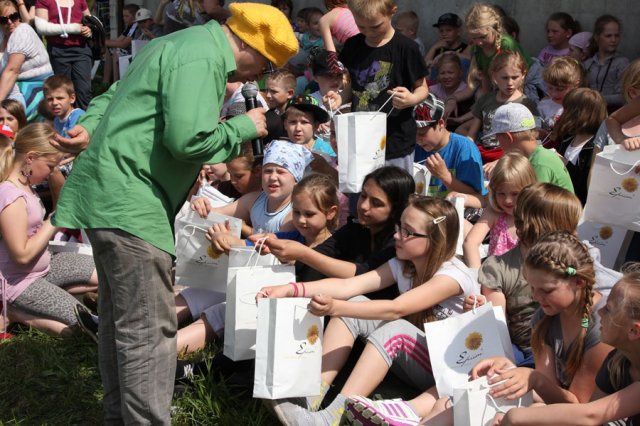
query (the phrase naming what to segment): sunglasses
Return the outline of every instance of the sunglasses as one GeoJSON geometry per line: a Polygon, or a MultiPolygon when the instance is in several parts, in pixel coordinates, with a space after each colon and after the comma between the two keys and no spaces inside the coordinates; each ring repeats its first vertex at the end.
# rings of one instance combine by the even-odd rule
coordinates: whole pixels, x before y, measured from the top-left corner
{"type": "Polygon", "coordinates": [[[19,12],[15,12],[7,16],[0,16],[0,25],[6,25],[10,22],[8,21],[15,22],[20,20],[20,16],[19,12]]]}

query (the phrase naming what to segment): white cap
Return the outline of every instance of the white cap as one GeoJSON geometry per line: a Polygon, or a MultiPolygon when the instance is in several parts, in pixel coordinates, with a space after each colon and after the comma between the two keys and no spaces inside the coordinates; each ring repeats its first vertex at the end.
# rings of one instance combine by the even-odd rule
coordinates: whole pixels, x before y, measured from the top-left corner
{"type": "Polygon", "coordinates": [[[138,22],[144,21],[148,19],[152,19],[152,15],[151,11],[145,8],[141,8],[136,12],[135,17],[135,21],[138,22]]]}

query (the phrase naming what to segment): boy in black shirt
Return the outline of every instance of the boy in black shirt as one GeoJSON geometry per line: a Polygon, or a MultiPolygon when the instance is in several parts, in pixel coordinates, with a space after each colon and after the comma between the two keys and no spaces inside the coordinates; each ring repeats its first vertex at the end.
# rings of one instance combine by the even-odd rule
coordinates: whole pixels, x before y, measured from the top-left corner
{"type": "Polygon", "coordinates": [[[416,129],[411,113],[411,108],[425,99],[428,95],[427,70],[416,43],[412,40],[394,31],[390,21],[398,8],[392,0],[349,0],[348,4],[361,33],[348,39],[345,43],[339,58],[349,72],[352,84],[340,94],[333,92],[327,93],[325,101],[330,102],[333,108],[351,100],[353,111],[377,111],[384,105],[381,111],[387,114],[387,133],[386,164],[398,166],[412,172],[416,129]],[[387,102],[394,93],[392,100],[387,102]]]}

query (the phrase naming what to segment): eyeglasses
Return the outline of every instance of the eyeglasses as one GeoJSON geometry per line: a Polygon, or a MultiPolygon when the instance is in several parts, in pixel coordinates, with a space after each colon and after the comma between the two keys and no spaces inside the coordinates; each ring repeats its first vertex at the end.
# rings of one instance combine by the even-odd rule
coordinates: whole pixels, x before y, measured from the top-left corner
{"type": "Polygon", "coordinates": [[[271,61],[267,61],[267,64],[265,70],[263,71],[263,75],[267,75],[272,74],[276,71],[276,69],[272,63],[271,61]]]}
{"type": "Polygon", "coordinates": [[[7,16],[0,16],[0,25],[7,25],[10,21],[15,22],[20,20],[20,16],[19,12],[15,12],[7,16]]]}
{"type": "Polygon", "coordinates": [[[429,235],[410,231],[406,228],[400,225],[401,224],[396,224],[395,227],[395,231],[402,239],[406,239],[410,237],[430,238],[429,237],[429,235]]]}

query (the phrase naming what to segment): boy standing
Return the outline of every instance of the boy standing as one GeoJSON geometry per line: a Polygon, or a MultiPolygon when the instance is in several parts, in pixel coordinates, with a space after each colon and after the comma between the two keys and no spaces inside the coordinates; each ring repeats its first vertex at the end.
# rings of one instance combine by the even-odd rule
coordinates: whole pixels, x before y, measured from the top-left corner
{"type": "Polygon", "coordinates": [[[487,193],[484,183],[484,178],[480,154],[475,144],[465,137],[448,131],[444,119],[444,104],[432,94],[429,94],[426,100],[413,108],[413,115],[417,128],[415,162],[425,161],[425,165],[432,175],[429,185],[429,195],[437,197],[444,197],[450,192],[457,192],[481,197],[487,193]]]}
{"type": "Polygon", "coordinates": [[[509,103],[498,108],[492,121],[491,132],[482,138],[495,136],[504,152],[519,151],[528,158],[540,182],[547,182],[563,188],[573,193],[574,189],[568,172],[558,154],[553,151],[546,149],[537,143],[537,133],[535,120],[531,112],[526,106],[516,103],[509,103]]]}
{"type": "Polygon", "coordinates": [[[43,92],[49,109],[54,116],[53,123],[56,132],[64,137],[69,137],[67,131],[76,125],[79,118],[86,113],[84,110],[79,108],[73,108],[76,98],[74,87],[72,81],[63,74],[50,76],[46,79],[43,85],[43,92]]]}
{"type": "Polygon", "coordinates": [[[410,109],[425,99],[428,93],[426,67],[415,42],[396,32],[391,25],[391,19],[398,8],[392,0],[349,0],[348,5],[361,32],[346,41],[339,58],[349,72],[352,84],[340,94],[333,91],[327,94],[327,100],[335,108],[351,100],[353,111],[380,111],[387,114],[387,134],[386,163],[412,171],[416,129],[410,109]]]}

